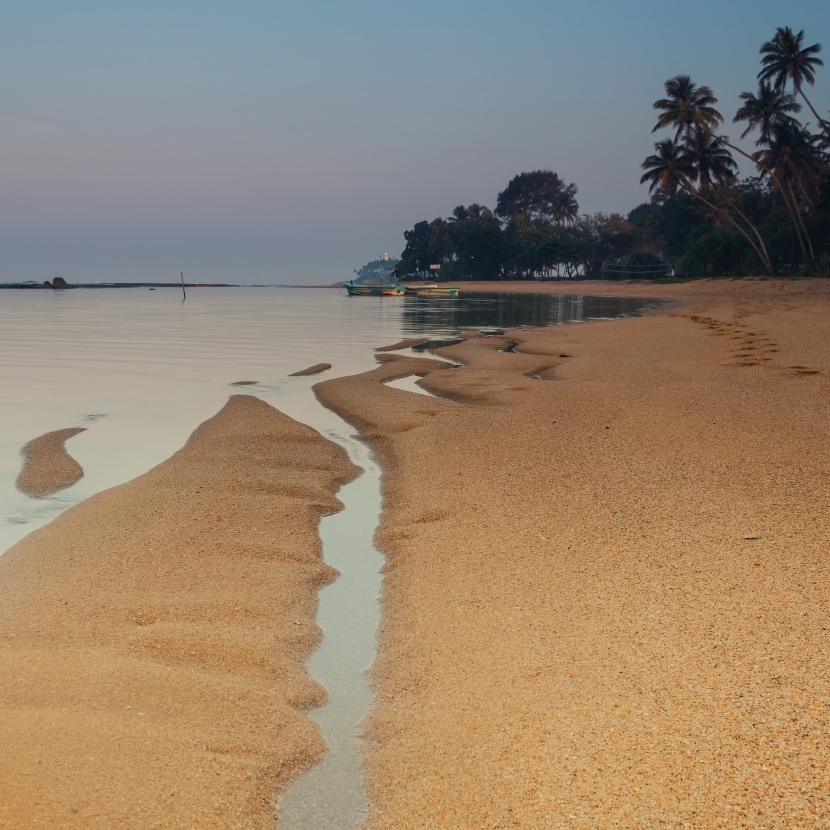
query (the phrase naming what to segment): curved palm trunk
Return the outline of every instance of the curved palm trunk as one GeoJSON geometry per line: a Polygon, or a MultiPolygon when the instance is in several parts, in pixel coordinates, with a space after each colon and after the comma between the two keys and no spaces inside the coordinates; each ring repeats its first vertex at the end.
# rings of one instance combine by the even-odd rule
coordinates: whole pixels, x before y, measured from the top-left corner
{"type": "Polygon", "coordinates": [[[797,91],[807,104],[810,110],[816,118],[819,125],[822,129],[826,129],[828,122],[820,116],[809,99],[804,92],[802,85],[796,82],[795,86],[797,91]]]}
{"type": "Polygon", "coordinates": [[[809,264],[813,264],[815,260],[815,255],[809,235],[804,224],[801,212],[797,205],[797,197],[793,191],[792,184],[788,179],[787,184],[792,199],[796,207],[798,221],[801,227],[806,242],[809,248],[809,251],[804,251],[806,257],[809,264]]]}
{"type": "Polygon", "coordinates": [[[713,211],[721,215],[735,227],[747,241],[762,261],[768,275],[775,276],[775,271],[760,232],[750,220],[736,208],[734,209],[748,225],[757,239],[754,241],[749,234],[728,211],[718,207],[706,199],[687,182],[681,182],[681,187],[692,196],[698,199],[713,211]]]}
{"type": "Polygon", "coordinates": [[[761,163],[755,158],[721,136],[717,137],[723,144],[751,161],[759,168],[768,175],[778,191],[787,210],[790,215],[798,242],[802,252],[809,265],[814,262],[813,246],[801,216],[801,212],[794,194],[792,194],[792,201],[786,190],[772,170],[761,163]]]}
{"type": "Polygon", "coordinates": [[[796,237],[803,256],[808,263],[814,262],[814,256],[810,238],[803,221],[797,198],[793,192],[791,186],[788,181],[789,198],[785,198],[785,192],[784,187],[777,174],[769,173],[770,179],[775,184],[781,195],[792,222],[796,237]]]}

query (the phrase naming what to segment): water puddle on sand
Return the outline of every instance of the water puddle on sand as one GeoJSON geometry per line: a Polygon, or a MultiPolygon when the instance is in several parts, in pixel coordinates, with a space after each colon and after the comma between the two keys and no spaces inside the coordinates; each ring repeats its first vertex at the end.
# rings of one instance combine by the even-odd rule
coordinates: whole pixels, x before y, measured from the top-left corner
{"type": "Polygon", "coordinates": [[[421,378],[417,375],[411,375],[385,382],[384,385],[405,391],[416,393],[429,396],[432,396],[430,392],[418,385],[418,382],[421,378]]]}

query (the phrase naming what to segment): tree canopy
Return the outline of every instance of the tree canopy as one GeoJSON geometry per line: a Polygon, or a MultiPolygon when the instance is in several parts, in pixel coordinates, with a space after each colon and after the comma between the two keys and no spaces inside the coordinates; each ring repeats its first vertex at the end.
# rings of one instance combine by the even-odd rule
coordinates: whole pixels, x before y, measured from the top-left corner
{"type": "Polygon", "coordinates": [[[514,177],[497,197],[495,214],[503,220],[508,220],[520,215],[526,216],[531,219],[538,219],[560,225],[574,221],[578,214],[578,205],[576,200],[577,188],[575,184],[567,184],[552,170],[538,170],[519,174],[514,177]]]}

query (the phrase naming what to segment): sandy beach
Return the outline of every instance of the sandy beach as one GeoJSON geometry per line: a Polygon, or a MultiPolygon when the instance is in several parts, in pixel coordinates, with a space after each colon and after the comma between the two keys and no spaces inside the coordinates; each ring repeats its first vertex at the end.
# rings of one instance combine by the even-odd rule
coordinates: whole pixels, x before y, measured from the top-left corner
{"type": "Polygon", "coordinates": [[[662,312],[645,318],[509,332],[517,351],[501,352],[508,339],[475,337],[441,353],[465,364],[462,369],[427,372],[421,384],[441,398],[416,400],[381,384],[394,375],[425,372],[423,361],[387,360],[373,372],[316,386],[322,400],[360,428],[383,460],[385,504],[378,540],[386,555],[379,657],[372,673],[379,701],[368,725],[369,828],[830,827],[828,508],[830,371],[830,285],[825,281],[721,281],[665,286],[605,284],[503,285],[503,290],[572,291],[668,297],[672,301],[662,312]]]}
{"type": "Polygon", "coordinates": [[[323,752],[322,739],[304,711],[323,700],[326,692],[308,676],[304,663],[321,636],[315,621],[318,588],[337,574],[322,563],[317,529],[320,516],[340,509],[333,493],[356,472],[341,449],[254,397],[237,395],[215,416],[196,430],[182,451],[138,479],[87,499],[13,547],[0,562],[0,828],[273,828],[278,789],[323,752]]]}
{"type": "MultiPolygon", "coordinates": [[[[378,701],[367,725],[368,830],[519,828],[830,828],[830,580],[830,449],[830,281],[720,280],[674,285],[601,283],[465,284],[464,290],[577,292],[667,298],[667,306],[647,317],[477,335],[439,353],[463,366],[379,349],[377,369],[360,375],[316,384],[318,398],[355,426],[384,464],[384,511],[376,540],[386,555],[378,659],[371,673],[378,701]],[[417,374],[432,398],[385,386],[384,381],[417,374]]],[[[319,734],[304,712],[325,696],[304,666],[320,635],[314,620],[318,589],[335,575],[320,559],[318,518],[339,508],[334,493],[355,471],[339,448],[253,397],[237,395],[174,456],[148,474],[76,505],[0,558],[0,827],[273,828],[278,791],[324,750],[319,734]]]]}

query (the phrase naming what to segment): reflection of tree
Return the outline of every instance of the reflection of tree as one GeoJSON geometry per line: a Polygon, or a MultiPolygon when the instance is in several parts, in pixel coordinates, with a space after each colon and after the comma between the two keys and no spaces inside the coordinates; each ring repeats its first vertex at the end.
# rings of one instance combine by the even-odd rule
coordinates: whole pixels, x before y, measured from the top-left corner
{"type": "Polygon", "coordinates": [[[586,319],[635,314],[649,303],[637,298],[616,298],[558,294],[530,294],[492,293],[444,300],[408,298],[402,306],[404,332],[409,335],[417,335],[426,332],[438,334],[453,334],[464,330],[513,328],[524,325],[542,326],[586,319]]]}

